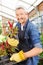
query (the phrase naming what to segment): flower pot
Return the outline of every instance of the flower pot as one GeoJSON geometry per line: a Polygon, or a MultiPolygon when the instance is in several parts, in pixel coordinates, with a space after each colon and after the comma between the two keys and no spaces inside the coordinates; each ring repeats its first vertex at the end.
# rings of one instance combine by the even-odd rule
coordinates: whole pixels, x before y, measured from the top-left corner
{"type": "Polygon", "coordinates": [[[6,56],[3,56],[2,55],[1,60],[8,59],[9,58],[7,54],[6,56]]]}
{"type": "Polygon", "coordinates": [[[6,55],[7,56],[1,56],[0,65],[4,65],[10,62],[9,59],[10,58],[6,55]]]}

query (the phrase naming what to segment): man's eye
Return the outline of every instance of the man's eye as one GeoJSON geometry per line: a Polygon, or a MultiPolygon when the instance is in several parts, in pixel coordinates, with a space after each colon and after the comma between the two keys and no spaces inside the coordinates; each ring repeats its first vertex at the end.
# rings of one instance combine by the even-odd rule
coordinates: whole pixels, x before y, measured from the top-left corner
{"type": "Polygon", "coordinates": [[[19,16],[17,13],[16,16],[19,16]]]}
{"type": "Polygon", "coordinates": [[[17,16],[18,16],[18,15],[17,14],[17,16]]]}
{"type": "Polygon", "coordinates": [[[23,15],[22,12],[21,15],[23,15]]]}

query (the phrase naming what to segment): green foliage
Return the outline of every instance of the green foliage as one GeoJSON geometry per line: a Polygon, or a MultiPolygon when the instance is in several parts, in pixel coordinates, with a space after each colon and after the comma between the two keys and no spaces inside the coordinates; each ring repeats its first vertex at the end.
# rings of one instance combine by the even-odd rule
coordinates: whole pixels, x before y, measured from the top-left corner
{"type": "Polygon", "coordinates": [[[40,37],[42,45],[43,48],[43,32],[40,37]]]}
{"type": "MultiPolygon", "coordinates": [[[[40,59],[42,60],[39,60],[39,64],[37,65],[43,65],[43,51],[40,55],[40,59]]],[[[41,33],[40,40],[41,38],[42,48],[43,46],[43,33],[41,33]]]]}
{"type": "Polygon", "coordinates": [[[39,61],[38,65],[43,65],[43,61],[39,61]]]}
{"type": "Polygon", "coordinates": [[[0,29],[0,35],[2,33],[2,29],[0,29]]]}
{"type": "Polygon", "coordinates": [[[2,32],[2,24],[0,22],[0,35],[2,32]]]}
{"type": "MultiPolygon", "coordinates": [[[[42,49],[43,47],[43,32],[40,37],[42,45],[42,49]]],[[[43,52],[40,54],[40,58],[43,58],[43,52]]]]}

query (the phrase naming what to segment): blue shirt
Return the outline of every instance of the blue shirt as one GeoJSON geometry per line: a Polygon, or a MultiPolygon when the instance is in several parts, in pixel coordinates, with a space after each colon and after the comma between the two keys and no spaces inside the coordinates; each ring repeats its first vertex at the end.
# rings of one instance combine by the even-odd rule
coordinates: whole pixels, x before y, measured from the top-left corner
{"type": "MultiPolygon", "coordinates": [[[[25,38],[29,38],[29,34],[30,34],[31,41],[34,46],[35,47],[42,48],[41,41],[40,40],[40,36],[39,32],[36,27],[35,27],[33,23],[31,23],[28,19],[24,27],[25,30],[27,24],[27,28],[25,32],[25,38]],[[29,32],[30,32],[31,33],[29,33],[29,32]]],[[[27,60],[26,65],[37,65],[39,58],[38,56],[34,56],[34,57],[28,59],[28,62],[27,60]]],[[[19,29],[21,27],[20,23],[17,23],[16,27],[17,25],[19,29]]]]}

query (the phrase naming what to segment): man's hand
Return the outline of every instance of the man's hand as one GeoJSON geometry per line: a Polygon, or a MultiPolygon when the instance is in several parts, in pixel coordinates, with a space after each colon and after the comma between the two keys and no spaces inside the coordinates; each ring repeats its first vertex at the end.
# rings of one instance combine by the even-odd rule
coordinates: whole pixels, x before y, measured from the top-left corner
{"type": "Polygon", "coordinates": [[[18,53],[16,53],[11,56],[10,61],[13,61],[20,62],[26,59],[24,55],[24,52],[22,50],[18,53]]]}

